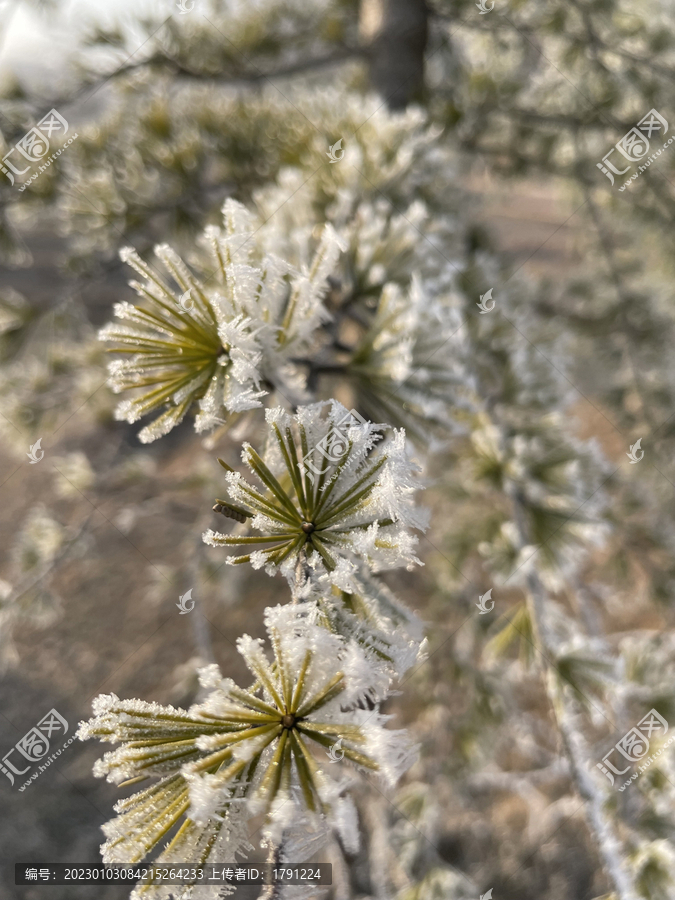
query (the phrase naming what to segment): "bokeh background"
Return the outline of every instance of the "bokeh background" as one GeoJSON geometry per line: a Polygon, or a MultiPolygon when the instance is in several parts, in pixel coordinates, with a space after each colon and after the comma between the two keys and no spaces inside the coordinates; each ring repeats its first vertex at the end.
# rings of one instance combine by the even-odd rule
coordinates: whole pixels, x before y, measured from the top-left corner
{"type": "MultiPolygon", "coordinates": [[[[222,482],[215,456],[233,459],[261,421],[247,416],[205,440],[186,422],[159,442],[139,444],[139,426],[118,421],[97,329],[111,318],[113,303],[133,298],[119,248],[132,245],[147,259],[157,242],[168,242],[191,260],[204,226],[219,222],[222,202],[234,196],[290,234],[298,222],[331,220],[351,228],[351,281],[367,307],[384,281],[435,280],[464,317],[463,330],[439,352],[461,358],[457,387],[440,398],[443,414],[426,420],[399,384],[394,402],[354,372],[322,372],[316,391],[383,416],[395,409],[414,437],[411,451],[423,460],[432,525],[419,544],[424,569],[386,574],[388,585],[428,623],[429,660],[408,676],[386,709],[420,741],[422,756],[396,793],[362,792],[362,853],[347,862],[332,896],[405,900],[476,900],[492,887],[494,900],[664,900],[675,896],[672,750],[621,794],[595,768],[610,747],[653,707],[675,727],[673,611],[675,381],[673,275],[675,150],[667,149],[622,192],[637,163],[612,185],[596,164],[652,109],[675,131],[673,4],[616,0],[497,0],[483,9],[471,0],[376,0],[216,2],[80,3],[5,1],[0,18],[0,128],[3,156],[49,109],[56,108],[79,138],[24,192],[0,175],[0,522],[1,745],[3,754],[53,707],[75,728],[100,691],[187,707],[197,695],[196,668],[214,660],[237,681],[246,675],[233,643],[241,633],[263,636],[262,610],[280,601],[284,585],[260,572],[228,567],[199,540],[222,482]],[[181,617],[175,603],[192,586],[195,612],[181,617]],[[492,588],[495,611],[480,616],[475,602],[492,588]],[[490,288],[496,307],[483,317],[475,305],[490,288]],[[346,157],[332,166],[327,152],[340,138],[346,157]],[[539,599],[548,619],[548,639],[534,620],[539,599]],[[32,465],[26,455],[39,438],[45,457],[32,465]],[[635,464],[627,454],[639,438],[644,456],[635,464]],[[621,861],[626,883],[612,869],[611,854],[621,861]]],[[[91,775],[100,747],[77,741],[23,793],[1,777],[0,897],[125,898],[124,887],[14,887],[14,862],[93,862],[119,790],[91,775]]]]}

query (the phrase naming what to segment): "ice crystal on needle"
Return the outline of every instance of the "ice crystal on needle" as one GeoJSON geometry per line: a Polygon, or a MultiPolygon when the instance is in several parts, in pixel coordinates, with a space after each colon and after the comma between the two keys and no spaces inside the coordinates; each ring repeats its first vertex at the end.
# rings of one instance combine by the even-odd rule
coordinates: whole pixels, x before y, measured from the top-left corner
{"type": "MultiPolygon", "coordinates": [[[[354,821],[346,809],[344,769],[338,774],[328,770],[326,752],[340,738],[345,759],[393,784],[414,759],[414,750],[404,732],[385,729],[386,717],[358,706],[366,691],[374,696],[386,694],[386,677],[369,661],[361,649],[318,625],[319,609],[311,604],[277,607],[266,611],[266,623],[274,658],[270,664],[261,641],[243,635],[237,646],[256,683],[249,689],[240,688],[230,679],[222,679],[216,665],[201,671],[202,685],[211,690],[204,702],[187,711],[136,700],[120,700],[114,695],[98,697],[94,703],[95,718],[80,726],[80,739],[94,738],[122,744],[97,762],[94,773],[116,783],[132,783],[156,776],[159,782],[117,804],[118,817],[106,826],[105,861],[140,861],[183,819],[182,824],[160,858],[173,859],[191,844],[199,856],[190,861],[206,861],[225,821],[229,838],[241,852],[245,849],[245,829],[237,840],[232,830],[238,818],[266,813],[269,833],[285,828],[301,811],[323,817],[337,808],[337,820],[354,821]]],[[[353,846],[353,833],[344,839],[353,846]]]]}
{"type": "Polygon", "coordinates": [[[150,412],[160,414],[139,433],[140,440],[147,443],[159,438],[180,423],[194,404],[199,410],[195,424],[198,431],[210,430],[229,414],[256,407],[272,386],[279,387],[286,396],[300,398],[304,379],[292,359],[308,350],[318,326],[328,317],[321,300],[327,280],[342,245],[330,225],[325,228],[309,269],[301,271],[274,256],[261,254],[255,240],[254,218],[239,204],[229,199],[223,209],[225,227],[208,226],[203,239],[211,253],[214,273],[200,281],[174,251],[166,245],[157,246],[155,254],[169,274],[174,286],[168,284],[129,247],[120,254],[144,280],[130,283],[143,300],[138,306],[125,302],[115,305],[115,317],[130,324],[109,324],[100,331],[100,339],[116,344],[111,351],[128,356],[110,365],[112,387],[117,392],[136,390],[137,396],[118,405],[117,417],[133,423],[150,412]]]}
{"type": "Polygon", "coordinates": [[[392,424],[404,426],[418,440],[427,443],[431,430],[451,427],[449,396],[457,404],[457,388],[464,374],[454,346],[450,341],[461,325],[456,310],[434,299],[419,278],[414,276],[407,292],[394,282],[384,284],[371,325],[354,347],[346,372],[354,387],[358,403],[368,414],[384,418],[392,424]]]}
{"type": "Polygon", "coordinates": [[[415,468],[405,455],[405,432],[394,430],[388,440],[382,440],[389,428],[358,420],[337,401],[302,406],[294,417],[279,408],[266,410],[270,438],[264,458],[246,443],[241,458],[262,483],[262,490],[248,483],[241,474],[228,470],[228,493],[236,505],[218,499],[215,510],[242,521],[251,516],[251,524],[261,535],[228,535],[207,531],[203,539],[211,545],[242,546],[270,545],[227,560],[233,564],[249,562],[256,568],[264,566],[271,575],[277,568],[290,577],[300,556],[320,577],[345,590],[353,590],[357,557],[375,571],[420,562],[412,553],[416,540],[407,528],[425,529],[427,516],[413,505],[412,495],[417,487],[413,474],[415,468]]]}
{"type": "Polygon", "coordinates": [[[368,656],[374,657],[391,677],[402,677],[413,665],[425,658],[426,644],[423,634],[424,625],[417,616],[405,607],[383,583],[362,570],[355,579],[357,585],[354,591],[348,592],[333,586],[328,590],[319,584],[316,590],[316,603],[322,614],[322,621],[329,630],[347,637],[360,645],[368,656]]]}

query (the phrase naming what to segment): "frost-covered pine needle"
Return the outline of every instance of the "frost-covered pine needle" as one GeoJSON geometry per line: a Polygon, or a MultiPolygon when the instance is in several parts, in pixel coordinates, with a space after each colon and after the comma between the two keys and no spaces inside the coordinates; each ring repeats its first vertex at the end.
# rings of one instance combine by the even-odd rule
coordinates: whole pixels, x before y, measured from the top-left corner
{"type": "Polygon", "coordinates": [[[453,338],[462,325],[458,312],[448,303],[439,302],[424,285],[422,279],[413,275],[409,289],[405,291],[395,282],[384,284],[371,324],[356,345],[345,370],[354,387],[358,405],[370,415],[383,418],[394,425],[406,427],[411,436],[423,444],[427,442],[431,430],[441,433],[452,426],[451,405],[457,405],[459,390],[466,376],[460,356],[457,352],[453,338]]]}
{"type": "Polygon", "coordinates": [[[424,627],[422,621],[402,604],[382,582],[362,570],[355,580],[359,583],[354,591],[348,592],[333,586],[327,590],[323,586],[315,590],[316,602],[322,614],[322,622],[332,631],[358,643],[368,655],[377,659],[384,670],[390,673],[392,678],[401,677],[415,664],[425,658],[426,642],[423,635],[424,627]]]}
{"type": "Polygon", "coordinates": [[[237,646],[256,682],[248,689],[239,688],[231,679],[222,679],[216,665],[201,671],[202,686],[211,690],[204,703],[187,711],[138,700],[121,700],[114,695],[102,695],[94,701],[95,718],[80,725],[79,737],[121,743],[96,764],[95,773],[121,785],[157,778],[157,782],[117,804],[118,817],[103,828],[108,840],[102,849],[106,862],[138,862],[175,828],[179,827],[161,858],[172,859],[176,852],[185,852],[187,839],[204,852],[190,862],[205,862],[224,821],[229,823],[228,839],[243,853],[246,843],[245,820],[264,812],[271,826],[283,827],[300,811],[323,818],[330,813],[338,828],[340,820],[354,822],[349,802],[342,795],[347,785],[342,772],[333,772],[328,763],[330,748],[340,740],[340,758],[379,775],[392,785],[414,760],[415,751],[404,732],[385,729],[386,717],[358,707],[364,695],[386,695],[387,679],[358,647],[318,625],[319,609],[312,603],[266,610],[266,624],[274,657],[270,664],[261,641],[243,636],[237,646]],[[239,817],[241,827],[238,836],[232,830],[239,817]]]}
{"type": "Polygon", "coordinates": [[[263,254],[256,242],[256,222],[243,206],[229,199],[223,207],[224,227],[208,226],[202,239],[210,251],[212,272],[202,280],[196,277],[177,254],[167,245],[156,246],[154,253],[171,278],[169,284],[131,248],[124,249],[120,256],[138,272],[143,281],[130,283],[142,300],[136,305],[126,302],[115,304],[114,313],[124,324],[109,324],[101,330],[99,337],[115,345],[110,351],[127,357],[113,361],[109,369],[114,392],[135,391],[134,398],[121,402],[115,414],[131,423],[151,413],[160,413],[139,435],[142,442],[152,442],[180,423],[194,405],[198,410],[195,426],[198,432],[213,429],[231,414],[259,406],[272,385],[281,388],[286,396],[301,398],[305,379],[293,359],[307,353],[320,325],[329,318],[321,300],[342,244],[333,229],[327,225],[316,247],[311,266],[302,271],[273,256],[263,254]]]}
{"type": "Polygon", "coordinates": [[[372,571],[420,563],[412,551],[417,540],[407,528],[425,529],[427,520],[424,512],[414,506],[412,496],[418,485],[413,477],[415,467],[405,454],[405,432],[394,430],[385,442],[388,427],[358,420],[337,401],[302,406],[293,417],[280,408],[265,411],[269,430],[268,450],[261,456],[249,443],[244,445],[242,459],[261,484],[262,489],[247,482],[242,475],[230,469],[227,474],[228,492],[234,504],[218,499],[216,509],[231,518],[251,518],[251,524],[261,535],[227,535],[207,530],[203,540],[212,545],[261,547],[246,554],[227,559],[232,564],[251,562],[254,568],[264,567],[271,575],[278,569],[291,578],[300,555],[315,572],[343,590],[355,590],[356,558],[360,558],[372,571]]]}

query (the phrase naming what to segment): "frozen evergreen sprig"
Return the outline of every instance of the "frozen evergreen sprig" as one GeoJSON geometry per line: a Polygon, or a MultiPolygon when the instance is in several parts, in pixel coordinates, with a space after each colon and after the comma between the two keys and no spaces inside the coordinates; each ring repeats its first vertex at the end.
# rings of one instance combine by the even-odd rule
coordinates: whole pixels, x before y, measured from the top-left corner
{"type": "MultiPolygon", "coordinates": [[[[115,304],[115,317],[131,325],[107,325],[99,334],[101,340],[115,342],[114,352],[124,354],[131,358],[113,361],[110,366],[111,382],[115,393],[132,390],[139,392],[134,399],[123,401],[116,410],[116,417],[133,423],[147,414],[160,411],[160,415],[139,434],[141,441],[149,442],[168,432],[183,419],[192,404],[203,399],[211,385],[220,381],[221,391],[224,395],[224,375],[231,359],[219,336],[216,310],[202,288],[197,286],[191,276],[180,279],[181,295],[174,291],[129,247],[121,252],[121,258],[144,276],[145,284],[131,282],[144,304],[135,306],[127,302],[115,304]],[[188,291],[192,309],[189,313],[181,303],[181,296],[188,291]]],[[[156,254],[171,262],[177,272],[179,261],[168,248],[156,248],[156,254]]]]}
{"type": "MultiPolygon", "coordinates": [[[[248,689],[239,688],[231,679],[222,679],[216,665],[200,671],[202,686],[210,691],[205,701],[187,711],[137,700],[120,700],[114,695],[103,695],[94,700],[94,719],[80,725],[80,739],[94,738],[122,745],[104,756],[95,766],[95,774],[118,784],[131,784],[155,777],[160,781],[117,804],[118,817],[103,828],[108,840],[102,849],[105,861],[141,861],[178,823],[183,822],[161,857],[171,859],[189,833],[199,846],[209,847],[196,830],[213,831],[214,824],[240,815],[245,800],[245,818],[265,813],[270,834],[287,828],[299,814],[311,814],[347,830],[344,836],[347,846],[354,846],[354,811],[343,794],[349,783],[343,774],[326,770],[329,749],[339,740],[343,757],[358,768],[376,774],[392,785],[414,760],[415,752],[405,733],[384,728],[388,717],[361,708],[364,695],[380,698],[387,693],[388,678],[357,646],[322,627],[318,608],[310,603],[267,609],[265,618],[274,660],[268,661],[262,641],[245,636],[238,640],[238,649],[256,682],[248,689]]],[[[240,845],[247,843],[242,829],[240,845]]]]}
{"type": "Polygon", "coordinates": [[[109,324],[100,331],[100,339],[115,344],[111,351],[128,357],[113,361],[109,369],[114,392],[136,391],[135,397],[118,405],[116,417],[132,423],[146,415],[160,413],[139,435],[142,442],[153,442],[181,422],[192,407],[197,406],[196,431],[206,431],[223,422],[228,415],[258,406],[272,385],[282,389],[286,396],[301,398],[304,387],[303,375],[293,359],[307,353],[319,325],[328,317],[321,298],[341,245],[330,225],[325,228],[309,267],[301,271],[273,256],[261,254],[255,240],[256,226],[253,218],[241,204],[229,199],[223,207],[224,228],[209,226],[203,235],[215,268],[212,275],[202,280],[196,277],[168,245],[155,247],[155,254],[171,277],[170,285],[130,247],[120,254],[143,278],[130,284],[143,300],[137,305],[126,302],[115,304],[115,316],[125,324],[109,324]]]}
{"type": "Polygon", "coordinates": [[[423,622],[401,602],[385,584],[362,568],[354,578],[355,585],[352,591],[342,590],[333,585],[327,591],[324,585],[314,585],[310,591],[321,613],[321,623],[330,630],[358,643],[369,657],[373,658],[392,678],[401,677],[415,664],[425,658],[426,644],[423,622]]]}
{"type": "Polygon", "coordinates": [[[261,547],[246,554],[227,558],[230,564],[251,563],[254,568],[264,567],[271,575],[278,569],[291,578],[299,558],[306,561],[312,572],[344,590],[353,591],[358,559],[374,571],[420,562],[412,552],[417,540],[407,528],[425,529],[427,519],[423,511],[415,507],[411,496],[418,486],[413,477],[415,467],[405,455],[405,432],[377,425],[358,419],[337,401],[302,406],[294,416],[278,408],[265,411],[269,432],[267,450],[262,456],[249,444],[245,444],[241,459],[259,480],[263,488],[252,485],[226,464],[229,500],[217,500],[215,510],[243,522],[250,517],[252,527],[262,534],[224,534],[210,530],[203,535],[206,543],[212,545],[261,547]]]}
{"type": "Polygon", "coordinates": [[[354,386],[358,404],[370,415],[381,417],[394,424],[404,426],[421,444],[428,440],[430,430],[449,430],[452,426],[450,397],[457,406],[459,389],[466,375],[447,341],[462,325],[456,309],[435,300],[421,278],[415,275],[407,291],[392,281],[384,285],[371,323],[355,346],[346,367],[346,374],[354,386]]]}

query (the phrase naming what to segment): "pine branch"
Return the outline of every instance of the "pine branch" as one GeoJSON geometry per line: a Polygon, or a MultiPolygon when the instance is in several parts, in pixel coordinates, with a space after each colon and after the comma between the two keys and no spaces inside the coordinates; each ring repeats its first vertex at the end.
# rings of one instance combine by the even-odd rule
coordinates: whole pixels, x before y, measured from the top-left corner
{"type": "MultiPolygon", "coordinates": [[[[526,575],[526,599],[535,645],[539,651],[540,661],[545,672],[544,683],[557,723],[570,765],[572,778],[584,805],[586,819],[597,846],[606,873],[616,893],[617,900],[638,900],[636,888],[622,858],[623,845],[617,834],[615,825],[606,809],[606,797],[588,773],[589,765],[584,739],[576,726],[575,720],[578,714],[577,702],[565,696],[560,677],[555,677],[556,639],[550,627],[546,610],[548,593],[536,569],[533,565],[526,575]]],[[[527,518],[527,502],[519,485],[504,472],[502,476],[502,490],[511,503],[512,520],[516,528],[515,550],[517,555],[533,545],[527,518]]],[[[500,452],[504,453],[507,442],[506,429],[500,418],[498,402],[486,392],[479,373],[476,370],[476,385],[497,434],[496,439],[500,452]]]]}
{"type": "Polygon", "coordinates": [[[58,554],[34,573],[27,575],[2,603],[3,608],[9,608],[32,589],[36,587],[57,568],[76,544],[84,533],[95,511],[92,511],[85,519],[74,535],[65,542],[58,554]]]}
{"type": "MultiPolygon", "coordinates": [[[[201,514],[197,520],[194,528],[190,530],[187,542],[188,559],[186,567],[190,586],[199,584],[201,555],[203,554],[203,546],[195,537],[207,527],[212,517],[212,510],[201,514]]],[[[208,621],[198,608],[189,616],[195,647],[199,658],[205,664],[215,663],[215,659],[208,621]]]]}
{"type": "MultiPolygon", "coordinates": [[[[618,900],[639,900],[633,880],[624,863],[625,852],[611,817],[606,808],[608,798],[589,774],[589,758],[582,732],[575,725],[579,713],[576,701],[565,696],[561,680],[553,676],[555,653],[555,640],[549,628],[546,613],[547,592],[536,570],[532,569],[527,576],[527,601],[533,626],[533,632],[544,662],[548,670],[545,682],[547,693],[555,714],[558,727],[571,768],[571,773],[578,792],[584,802],[585,815],[591,832],[594,836],[605,870],[613,886],[618,900]]],[[[525,523],[525,508],[517,487],[511,482],[506,483],[506,493],[511,497],[514,521],[518,530],[519,550],[531,545],[525,523]]]]}
{"type": "MultiPolygon", "coordinates": [[[[211,82],[223,87],[254,86],[262,82],[316,71],[351,60],[366,58],[364,48],[344,46],[343,48],[318,56],[288,64],[269,71],[256,70],[230,75],[219,73],[199,72],[184,65],[177,60],[159,54],[137,62],[121,66],[113,71],[89,78],[72,91],[46,99],[44,95],[28,96],[23,101],[34,117],[48,107],[60,109],[71,105],[78,99],[84,87],[90,94],[94,94],[105,85],[138,71],[156,69],[172,77],[204,82],[211,82]]],[[[8,140],[10,144],[21,137],[25,131],[24,125],[9,131],[8,140]]]]}
{"type": "Polygon", "coordinates": [[[572,775],[578,791],[583,800],[587,820],[590,828],[595,837],[605,869],[616,892],[617,900],[639,900],[636,887],[624,864],[625,848],[618,836],[613,821],[607,810],[607,797],[590,774],[589,754],[581,729],[577,728],[576,719],[579,714],[575,701],[565,697],[560,682],[556,687],[550,678],[548,692],[555,712],[558,726],[571,767],[572,775]]]}
{"type": "MultiPolygon", "coordinates": [[[[270,840],[268,854],[266,862],[270,870],[280,867],[283,850],[284,842],[283,835],[278,843],[270,840]]],[[[264,886],[263,890],[259,896],[259,900],[280,900],[282,894],[283,882],[279,881],[277,882],[268,884],[264,886]]]]}

